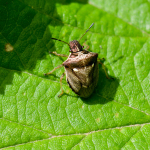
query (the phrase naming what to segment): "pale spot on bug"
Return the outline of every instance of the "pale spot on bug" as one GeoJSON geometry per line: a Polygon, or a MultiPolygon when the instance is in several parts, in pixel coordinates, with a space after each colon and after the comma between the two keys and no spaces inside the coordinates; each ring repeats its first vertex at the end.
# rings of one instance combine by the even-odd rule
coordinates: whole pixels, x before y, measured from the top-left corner
{"type": "Polygon", "coordinates": [[[14,47],[9,43],[8,42],[5,46],[5,50],[6,52],[10,52],[13,51],[14,47]]]}
{"type": "Polygon", "coordinates": [[[73,71],[78,72],[78,69],[77,68],[73,68],[73,71]]]}

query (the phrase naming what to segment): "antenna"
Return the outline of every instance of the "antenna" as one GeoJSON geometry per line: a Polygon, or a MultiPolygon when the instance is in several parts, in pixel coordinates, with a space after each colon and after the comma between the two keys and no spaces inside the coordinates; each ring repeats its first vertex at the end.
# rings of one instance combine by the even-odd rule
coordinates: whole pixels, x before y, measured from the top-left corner
{"type": "Polygon", "coordinates": [[[54,38],[50,38],[52,39],[60,41],[66,44],[70,47],[70,46],[67,42],[54,38]]]}
{"type": "Polygon", "coordinates": [[[79,40],[79,42],[84,35],[85,35],[94,24],[93,22],[90,27],[89,27],[87,31],[86,29],[86,31],[81,37],[79,40]]]}

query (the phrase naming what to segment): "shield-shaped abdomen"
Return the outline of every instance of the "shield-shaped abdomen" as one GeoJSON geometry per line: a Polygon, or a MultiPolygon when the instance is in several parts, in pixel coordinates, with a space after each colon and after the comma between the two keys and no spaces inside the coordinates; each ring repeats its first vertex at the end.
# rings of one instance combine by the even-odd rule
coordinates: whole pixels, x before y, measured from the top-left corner
{"type": "Polygon", "coordinates": [[[77,58],[74,60],[70,59],[66,60],[67,61],[63,63],[65,68],[66,74],[66,78],[67,82],[72,90],[81,97],[87,98],[88,97],[92,94],[98,82],[99,74],[99,69],[97,59],[98,54],[96,53],[91,53],[91,52],[87,54],[83,54],[79,56],[81,57],[75,57],[77,58]],[[72,62],[70,61],[72,60],[72,62]],[[76,59],[76,63],[75,62],[76,59]],[[82,56],[83,55],[85,56],[82,56]]]}

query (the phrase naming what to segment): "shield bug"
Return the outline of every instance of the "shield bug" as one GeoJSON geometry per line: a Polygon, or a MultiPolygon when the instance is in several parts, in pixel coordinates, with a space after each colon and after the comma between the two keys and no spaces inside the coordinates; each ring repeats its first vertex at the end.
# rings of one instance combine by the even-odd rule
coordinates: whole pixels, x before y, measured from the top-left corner
{"type": "Polygon", "coordinates": [[[60,78],[60,83],[61,91],[60,97],[63,93],[62,84],[62,80],[65,74],[66,74],[66,79],[68,84],[73,91],[81,97],[87,98],[88,97],[92,94],[98,82],[99,74],[99,69],[98,62],[99,64],[98,57],[98,53],[96,53],[90,52],[85,49],[84,48],[83,50],[84,46],[81,46],[79,42],[84,35],[86,34],[93,25],[94,23],[89,27],[89,28],[81,37],[79,40],[79,41],[75,40],[74,40],[69,43],[67,43],[61,40],[55,38],[51,38],[65,43],[68,44],[69,48],[70,48],[69,52],[71,52],[69,56],[62,54],[58,54],[55,52],[51,52],[54,54],[58,56],[64,57],[68,57],[66,61],[65,61],[60,65],[58,66],[48,73],[44,74],[47,75],[48,75],[55,71],[57,69],[63,66],[65,67],[65,72],[60,78]]]}

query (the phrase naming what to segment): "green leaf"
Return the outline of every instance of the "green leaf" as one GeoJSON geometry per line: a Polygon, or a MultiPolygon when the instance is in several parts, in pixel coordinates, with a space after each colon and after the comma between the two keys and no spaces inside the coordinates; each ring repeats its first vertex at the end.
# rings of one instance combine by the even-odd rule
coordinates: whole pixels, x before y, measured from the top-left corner
{"type": "Polygon", "coordinates": [[[113,1],[107,0],[71,0],[58,0],[54,1],[44,0],[38,0],[32,1],[24,0],[4,1],[0,0],[0,100],[0,148],[7,149],[53,149],[91,149],[133,149],[150,149],[150,86],[150,61],[149,57],[150,53],[150,40],[149,36],[150,32],[150,7],[148,1],[140,0],[117,0],[113,1]],[[90,30],[79,42],[83,45],[84,41],[90,47],[89,51],[98,53],[100,58],[106,58],[104,63],[107,72],[114,80],[107,79],[104,71],[101,65],[100,66],[98,85],[91,97],[84,99],[74,94],[67,84],[64,77],[62,82],[65,93],[59,99],[58,96],[61,92],[59,80],[64,71],[64,67],[57,70],[51,75],[47,77],[43,75],[64,62],[66,58],[61,58],[48,53],[56,50],[59,54],[65,54],[69,55],[69,50],[68,45],[58,41],[51,40],[52,37],[68,42],[72,40],[78,40],[94,21],[94,25],[90,30]]]}

